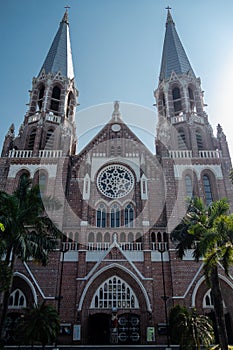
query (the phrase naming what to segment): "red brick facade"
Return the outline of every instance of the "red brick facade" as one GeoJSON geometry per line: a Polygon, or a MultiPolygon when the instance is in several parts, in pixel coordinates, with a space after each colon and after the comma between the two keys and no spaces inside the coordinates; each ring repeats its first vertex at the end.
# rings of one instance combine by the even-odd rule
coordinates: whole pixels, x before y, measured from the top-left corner
{"type": "MultiPolygon", "coordinates": [[[[152,154],[130,128],[122,121],[118,101],[114,105],[113,117],[79,154],[75,154],[76,135],[74,117],[78,94],[72,79],[43,71],[33,81],[30,106],[17,137],[11,127],[6,137],[0,161],[0,188],[10,193],[16,189],[20,176],[26,171],[35,182],[39,182],[45,192],[56,197],[62,205],[60,210],[50,215],[64,233],[64,239],[61,243],[62,253],[58,250],[52,254],[47,267],[41,267],[31,262],[24,265],[18,262],[13,285],[13,291],[18,288],[25,296],[27,305],[33,302],[40,302],[45,299],[58,307],[64,330],[72,330],[59,339],[64,343],[112,343],[117,340],[112,336],[117,333],[119,343],[145,344],[166,343],[167,339],[162,327],[165,322],[164,286],[167,298],[167,311],[177,303],[191,308],[196,307],[199,312],[208,313],[213,309],[205,303],[208,290],[203,278],[202,263],[193,262],[191,250],[182,262],[176,257],[175,248],[169,237],[172,230],[185,214],[185,200],[190,191],[208,202],[209,196],[214,200],[227,196],[233,205],[233,193],[229,178],[231,162],[225,135],[219,125],[217,137],[214,136],[206,114],[203,110],[203,99],[199,80],[189,73],[179,75],[173,72],[170,78],[161,80],[155,94],[159,115],[156,139],[156,154],[152,154]],[[54,87],[60,87],[59,108],[52,112],[49,102],[53,97],[54,87]],[[181,110],[179,114],[175,113],[174,87],[179,87],[181,94],[181,110]],[[111,321],[112,316],[119,318],[118,331],[114,333],[111,321]],[[155,339],[147,338],[147,327],[154,327],[155,339]],[[81,326],[80,338],[75,335],[75,326],[81,326]],[[69,110],[67,105],[70,92],[72,96],[69,110]],[[195,111],[188,107],[195,103],[195,111]],[[189,91],[188,87],[192,88],[194,98],[189,91]],[[164,254],[159,251],[161,247],[165,248],[164,254]],[[132,325],[123,328],[124,322],[132,325]],[[164,267],[164,282],[162,272],[164,267]]],[[[219,267],[226,313],[233,318],[232,295],[232,283],[219,267]]]]}

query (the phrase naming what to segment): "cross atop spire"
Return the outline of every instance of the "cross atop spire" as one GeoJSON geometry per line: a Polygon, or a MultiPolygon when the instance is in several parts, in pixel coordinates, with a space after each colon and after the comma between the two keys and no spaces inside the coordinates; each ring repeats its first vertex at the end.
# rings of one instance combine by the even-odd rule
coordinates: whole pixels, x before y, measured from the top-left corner
{"type": "Polygon", "coordinates": [[[40,72],[44,69],[46,74],[49,73],[55,74],[61,72],[62,75],[71,79],[74,78],[74,74],[73,67],[71,47],[69,29],[68,14],[68,10],[69,6],[65,6],[66,10],[63,17],[56,35],[51,46],[40,72]]]}
{"type": "Polygon", "coordinates": [[[195,76],[185,51],[175,28],[175,24],[171,15],[170,10],[171,9],[168,5],[167,9],[166,7],[167,13],[166,30],[165,35],[162,58],[160,76],[160,81],[164,79],[169,79],[173,71],[178,75],[190,72],[195,76]]]}
{"type": "Polygon", "coordinates": [[[64,7],[66,10],[63,17],[62,22],[67,23],[65,24],[69,24],[68,19],[68,9],[71,7],[67,5],[67,6],[64,7]]]}
{"type": "Polygon", "coordinates": [[[170,13],[171,7],[169,6],[166,7],[167,13],[167,18],[166,25],[169,23],[174,23],[173,18],[172,20],[171,11],[170,13]]]}

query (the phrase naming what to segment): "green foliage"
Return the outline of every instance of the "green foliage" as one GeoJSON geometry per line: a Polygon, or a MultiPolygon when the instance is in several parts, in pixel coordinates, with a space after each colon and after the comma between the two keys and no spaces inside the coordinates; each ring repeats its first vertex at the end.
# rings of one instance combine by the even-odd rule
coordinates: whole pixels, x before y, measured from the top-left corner
{"type": "Polygon", "coordinates": [[[6,255],[5,260],[9,262],[12,254],[16,257],[19,257],[22,261],[26,261],[32,257],[46,266],[48,259],[48,253],[52,251],[56,246],[56,238],[60,236],[60,232],[52,221],[46,215],[44,204],[41,198],[38,186],[32,186],[28,179],[22,180],[18,189],[11,195],[4,192],[0,192],[0,221],[4,226],[5,230],[0,233],[0,256],[6,255]]]}
{"type": "Polygon", "coordinates": [[[8,290],[11,282],[11,277],[12,275],[11,270],[7,263],[4,261],[0,261],[0,292],[4,292],[4,291],[8,290]]]}
{"type": "Polygon", "coordinates": [[[196,311],[194,310],[189,311],[186,307],[178,305],[171,309],[169,318],[171,341],[174,344],[179,344],[181,349],[182,350],[189,350],[200,349],[201,345],[210,346],[214,341],[214,336],[213,327],[210,319],[206,316],[202,315],[198,315],[196,311]]]}
{"type": "Polygon", "coordinates": [[[37,342],[41,343],[44,347],[45,345],[53,343],[56,339],[59,333],[60,325],[59,317],[58,313],[54,307],[43,302],[41,305],[31,307],[25,309],[25,313],[19,325],[18,333],[23,332],[23,341],[28,344],[33,344],[37,342]]]}
{"type": "Polygon", "coordinates": [[[198,261],[204,257],[205,273],[206,279],[209,283],[211,273],[220,261],[223,266],[225,271],[228,276],[229,268],[233,263],[233,215],[228,215],[229,205],[226,199],[222,199],[212,203],[210,207],[206,207],[200,198],[195,198],[190,201],[186,216],[184,218],[172,233],[172,239],[177,242],[177,255],[181,258],[183,258],[187,249],[193,248],[193,256],[196,261],[198,261]]]}
{"type": "Polygon", "coordinates": [[[200,198],[193,198],[190,202],[188,208],[187,213],[181,223],[172,233],[172,238],[177,244],[177,255],[183,259],[186,249],[193,248],[193,256],[196,261],[203,260],[204,264],[204,270],[205,278],[211,289],[212,293],[214,308],[218,330],[219,341],[222,350],[226,350],[228,341],[227,338],[226,326],[224,317],[223,302],[220,283],[218,274],[219,262],[228,276],[229,272],[229,267],[233,265],[233,215],[229,213],[229,205],[226,199],[222,199],[212,203],[210,206],[206,207],[200,198]]]}
{"type": "Polygon", "coordinates": [[[37,262],[45,266],[48,262],[49,253],[57,247],[57,240],[62,234],[46,213],[46,206],[51,210],[59,208],[59,203],[51,198],[41,197],[40,191],[38,186],[31,186],[31,181],[27,178],[23,178],[20,182],[18,189],[12,194],[0,191],[0,222],[4,227],[4,231],[0,229],[0,260],[4,258],[4,262],[0,274],[0,289],[4,291],[3,303],[2,308],[0,326],[0,333],[2,333],[5,318],[7,311],[9,297],[14,267],[14,263],[17,258],[24,262],[32,259],[37,262]]]}

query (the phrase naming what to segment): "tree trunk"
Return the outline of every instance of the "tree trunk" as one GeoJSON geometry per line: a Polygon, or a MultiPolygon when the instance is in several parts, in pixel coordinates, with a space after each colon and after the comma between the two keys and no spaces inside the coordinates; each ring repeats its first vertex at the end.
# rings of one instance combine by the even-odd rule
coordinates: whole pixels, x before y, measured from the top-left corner
{"type": "Polygon", "coordinates": [[[218,273],[218,266],[214,267],[211,273],[211,288],[213,300],[215,316],[216,316],[216,320],[217,328],[219,339],[219,344],[221,348],[221,350],[228,350],[228,340],[225,321],[224,310],[223,305],[223,301],[218,273]]]}
{"type": "Polygon", "coordinates": [[[4,325],[7,312],[8,308],[9,299],[11,291],[13,280],[13,270],[14,266],[15,258],[14,254],[12,252],[12,257],[11,254],[12,250],[11,250],[7,253],[5,261],[8,262],[9,262],[11,269],[11,279],[8,290],[4,291],[3,296],[3,302],[1,310],[0,327],[0,339],[3,339],[4,333],[4,325]],[[11,261],[10,262],[10,257],[11,257],[11,261]]]}

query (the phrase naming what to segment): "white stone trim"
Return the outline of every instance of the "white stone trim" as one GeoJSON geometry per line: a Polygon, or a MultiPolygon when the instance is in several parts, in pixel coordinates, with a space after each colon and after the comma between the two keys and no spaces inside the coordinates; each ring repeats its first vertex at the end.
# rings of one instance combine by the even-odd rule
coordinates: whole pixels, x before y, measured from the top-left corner
{"type": "Polygon", "coordinates": [[[173,299],[184,299],[187,295],[191,288],[197,278],[197,277],[200,273],[202,269],[204,264],[202,263],[198,270],[197,271],[194,277],[191,282],[188,286],[185,292],[182,296],[173,296],[173,299]]]}
{"type": "Polygon", "coordinates": [[[89,200],[90,196],[90,178],[89,174],[86,174],[84,178],[83,187],[83,199],[85,200],[89,200]]]}
{"type": "Polygon", "coordinates": [[[30,269],[26,262],[24,262],[24,265],[27,271],[35,284],[37,288],[43,299],[53,300],[56,298],[54,297],[46,297],[38,283],[34,275],[30,269]]]}
{"type": "Polygon", "coordinates": [[[10,167],[8,175],[8,178],[15,178],[17,174],[18,173],[22,170],[25,170],[29,172],[30,173],[30,177],[33,178],[36,172],[40,170],[44,170],[48,173],[48,177],[51,178],[55,178],[57,173],[57,166],[56,164],[52,164],[44,165],[46,164],[41,165],[35,164],[23,164],[25,165],[19,164],[11,164],[10,167]]]}
{"type": "MultiPolygon", "coordinates": [[[[195,307],[195,303],[196,297],[197,292],[202,283],[205,281],[205,276],[202,276],[197,283],[193,291],[192,296],[192,307],[195,307]]],[[[233,290],[233,283],[228,280],[225,276],[218,274],[220,275],[218,275],[220,279],[221,279],[228,284],[231,289],[233,290]]]]}
{"type": "Polygon", "coordinates": [[[106,271],[113,268],[117,268],[122,270],[131,276],[139,286],[144,296],[146,303],[147,307],[147,311],[150,312],[152,311],[149,299],[147,292],[145,288],[141,282],[136,275],[131,272],[130,270],[125,267],[120,265],[121,264],[114,263],[104,267],[100,270],[95,273],[90,279],[86,285],[80,299],[78,307],[78,311],[81,311],[84,300],[85,297],[89,288],[95,279],[105,272],[106,271]]]}
{"type": "Polygon", "coordinates": [[[139,182],[140,180],[140,161],[139,157],[135,158],[125,158],[121,157],[107,158],[100,158],[94,157],[96,158],[92,158],[91,171],[91,181],[94,181],[97,173],[99,169],[105,165],[116,164],[120,164],[125,165],[131,168],[134,172],[136,176],[136,181],[139,182]]]}
{"type": "Polygon", "coordinates": [[[37,294],[35,289],[33,285],[29,279],[25,275],[21,273],[16,271],[15,273],[14,271],[13,277],[17,276],[18,277],[23,279],[29,286],[31,290],[33,295],[34,302],[37,306],[38,301],[37,294]]]}
{"type": "Polygon", "coordinates": [[[188,170],[189,170],[196,173],[199,181],[201,178],[201,173],[205,170],[209,170],[214,173],[215,177],[218,179],[223,179],[223,175],[221,167],[221,165],[217,165],[217,164],[214,165],[198,164],[193,165],[193,166],[189,164],[185,165],[179,164],[174,164],[174,172],[175,178],[177,178],[182,179],[183,173],[188,170]]]}

